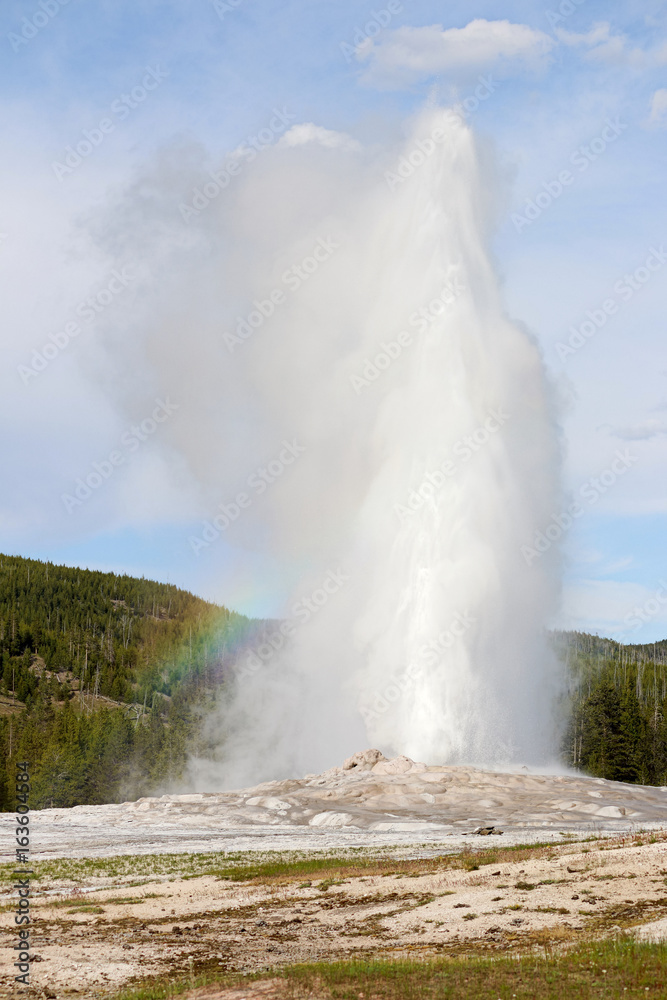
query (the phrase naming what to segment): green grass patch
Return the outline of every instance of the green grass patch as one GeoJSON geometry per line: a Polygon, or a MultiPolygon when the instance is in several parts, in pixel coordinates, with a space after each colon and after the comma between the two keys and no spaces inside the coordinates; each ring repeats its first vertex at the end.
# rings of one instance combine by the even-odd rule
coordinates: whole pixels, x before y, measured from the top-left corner
{"type": "MultiPolygon", "coordinates": [[[[54,881],[69,881],[79,884],[95,879],[118,879],[130,877],[150,878],[168,875],[182,876],[208,874],[217,869],[223,864],[233,864],[245,860],[245,856],[240,854],[226,854],[221,851],[201,854],[120,855],[102,858],[62,859],[31,862],[32,881],[35,888],[39,888],[39,884],[54,881]]],[[[13,864],[2,864],[0,868],[0,882],[10,882],[15,879],[13,864]]]]}
{"type": "Polygon", "coordinates": [[[387,962],[377,961],[358,961],[316,965],[287,970],[283,973],[288,984],[312,990],[317,997],[349,1000],[360,995],[387,1000],[470,1000],[497,1000],[516,996],[517,1000],[567,1000],[603,997],[664,996],[667,983],[667,950],[666,946],[620,941],[584,945],[559,957],[535,957],[486,959],[387,962]]]}
{"type": "MultiPolygon", "coordinates": [[[[667,993],[667,946],[619,939],[581,944],[571,950],[557,954],[525,955],[519,958],[504,956],[492,958],[445,958],[397,961],[356,959],[332,963],[317,963],[288,967],[261,976],[243,977],[226,975],[215,980],[227,986],[242,986],[250,981],[269,977],[283,981],[279,996],[285,1000],[304,1000],[309,996],[324,1000],[356,1000],[361,996],[370,1000],[519,1000],[608,1000],[612,998],[665,997],[667,993]]],[[[167,1000],[212,979],[208,977],[199,979],[189,978],[177,984],[164,982],[117,994],[113,1000],[167,1000]]]]}
{"type": "MultiPolygon", "coordinates": [[[[247,854],[218,852],[141,855],[119,855],[105,858],[65,859],[31,862],[34,888],[56,881],[81,885],[96,879],[148,879],[161,877],[190,878],[209,876],[235,881],[296,879],[303,880],[311,876],[337,878],[379,875],[413,877],[445,869],[462,869],[473,871],[483,866],[546,856],[554,851],[554,844],[547,842],[530,844],[476,848],[467,847],[462,851],[446,853],[446,844],[442,844],[443,853],[434,857],[409,860],[396,859],[389,856],[396,848],[386,848],[381,852],[358,847],[336,854],[305,852],[259,852],[249,865],[247,854]]],[[[15,878],[14,863],[0,865],[0,883],[11,883],[15,878]]]]}
{"type": "Polygon", "coordinates": [[[139,904],[148,899],[163,898],[164,894],[156,893],[148,893],[143,896],[125,897],[116,897],[105,899],[102,902],[106,905],[134,905],[139,904]]]}
{"type": "Polygon", "coordinates": [[[332,886],[338,885],[342,885],[347,883],[347,879],[327,878],[321,882],[316,886],[319,891],[325,892],[332,886]]]}
{"type": "Polygon", "coordinates": [[[78,908],[90,905],[90,899],[86,896],[79,898],[73,898],[73,897],[62,899],[48,900],[47,905],[54,908],[78,908]]]}
{"type": "MultiPolygon", "coordinates": [[[[90,893],[84,896],[79,898],[70,897],[62,899],[47,899],[42,905],[55,908],[70,908],[67,912],[75,912],[72,908],[79,909],[83,909],[91,905],[90,893]]],[[[148,899],[162,898],[163,894],[157,893],[148,893],[143,896],[121,897],[113,897],[99,901],[106,905],[134,905],[139,904],[148,899]]]]}

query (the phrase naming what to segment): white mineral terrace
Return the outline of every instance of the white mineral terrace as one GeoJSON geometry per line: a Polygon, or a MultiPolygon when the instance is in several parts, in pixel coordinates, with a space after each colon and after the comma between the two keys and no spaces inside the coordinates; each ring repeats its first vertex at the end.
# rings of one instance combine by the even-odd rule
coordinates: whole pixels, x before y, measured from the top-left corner
{"type": "MultiPolygon", "coordinates": [[[[389,761],[375,750],[362,752],[322,774],[265,783],[250,789],[225,792],[166,795],[119,804],[41,810],[31,813],[31,854],[33,858],[94,856],[172,851],[325,850],[358,847],[419,847],[427,852],[459,849],[479,827],[495,827],[494,832],[502,831],[502,844],[560,839],[565,835],[614,833],[667,828],[667,789],[570,775],[495,772],[464,766],[426,766],[401,756],[389,761]]],[[[15,821],[8,813],[0,817],[8,833],[15,821]]],[[[2,842],[8,847],[14,843],[9,834],[2,842]]],[[[13,850],[1,859],[14,860],[13,850]]]]}

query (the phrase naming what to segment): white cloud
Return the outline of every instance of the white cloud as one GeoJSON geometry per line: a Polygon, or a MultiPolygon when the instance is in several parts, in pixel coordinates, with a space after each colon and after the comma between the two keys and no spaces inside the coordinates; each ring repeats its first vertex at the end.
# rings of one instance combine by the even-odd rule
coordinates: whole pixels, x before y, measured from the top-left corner
{"type": "Polygon", "coordinates": [[[352,150],[360,150],[362,145],[346,133],[327,129],[310,122],[296,125],[289,129],[280,140],[278,145],[292,147],[304,145],[308,143],[316,143],[328,149],[337,148],[352,150]]]}
{"type": "Polygon", "coordinates": [[[458,82],[487,71],[506,76],[528,69],[535,70],[544,65],[554,42],[549,36],[526,25],[512,23],[506,20],[496,21],[475,19],[462,28],[443,29],[442,25],[419,27],[406,26],[385,33],[380,40],[368,39],[357,50],[358,59],[368,62],[368,69],[364,77],[366,83],[388,88],[403,86],[425,78],[441,75],[458,82]]]}
{"type": "Polygon", "coordinates": [[[563,29],[556,29],[556,34],[560,41],[564,44],[575,47],[585,45],[589,47],[608,41],[610,36],[610,26],[608,22],[597,22],[589,32],[583,33],[570,32],[563,29]]]}
{"type": "Polygon", "coordinates": [[[626,569],[633,565],[635,559],[631,556],[627,556],[605,565],[598,570],[600,576],[610,576],[626,569]]]}
{"type": "Polygon", "coordinates": [[[558,626],[566,628],[598,633],[625,643],[653,641],[649,634],[663,636],[667,624],[667,602],[663,581],[658,581],[651,588],[635,582],[623,582],[612,580],[594,580],[588,579],[571,584],[564,589],[562,615],[558,626]]]}
{"type": "Polygon", "coordinates": [[[655,127],[667,127],[667,88],[660,88],[652,96],[651,101],[649,119],[649,124],[655,127]]]}
{"type": "Polygon", "coordinates": [[[585,59],[594,62],[628,66],[640,69],[646,69],[667,64],[667,42],[651,50],[645,50],[638,47],[631,48],[627,36],[622,34],[612,35],[609,22],[598,22],[587,33],[578,33],[557,29],[555,33],[561,43],[570,47],[585,49],[585,59]]]}
{"type": "MultiPolygon", "coordinates": [[[[439,24],[421,27],[405,26],[385,32],[377,38],[366,38],[356,49],[357,60],[368,63],[363,81],[382,88],[400,88],[430,77],[442,76],[453,82],[460,83],[486,72],[507,76],[543,67],[548,61],[550,52],[556,42],[540,30],[505,20],[490,21],[479,18],[460,28],[444,28],[439,24]]],[[[555,35],[561,45],[580,50],[583,57],[588,62],[641,69],[650,69],[667,64],[667,41],[648,49],[634,45],[625,34],[613,32],[609,22],[603,21],[594,24],[588,31],[579,33],[556,28],[555,35]]],[[[658,113],[663,114],[665,110],[658,96],[658,113]]]]}
{"type": "Polygon", "coordinates": [[[627,427],[616,428],[612,430],[612,436],[625,440],[649,440],[667,435],[667,421],[653,418],[647,420],[627,427]]]}

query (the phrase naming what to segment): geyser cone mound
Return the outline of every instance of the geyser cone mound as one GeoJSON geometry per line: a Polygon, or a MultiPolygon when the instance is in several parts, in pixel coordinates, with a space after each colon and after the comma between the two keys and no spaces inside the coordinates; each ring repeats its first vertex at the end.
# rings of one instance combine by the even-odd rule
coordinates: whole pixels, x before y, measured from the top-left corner
{"type": "Polygon", "coordinates": [[[365,750],[321,774],[267,782],[252,788],[212,794],[167,795],[118,805],[86,806],[37,812],[32,816],[39,850],[49,853],[90,854],[140,850],[157,851],[175,847],[212,850],[216,844],[230,850],[253,850],[396,845],[433,843],[450,850],[468,842],[457,838],[485,828],[494,834],[502,830],[502,844],[561,838],[562,832],[633,832],[638,826],[663,827],[667,808],[667,790],[579,776],[496,772],[461,766],[430,766],[401,756],[388,760],[379,750],[365,750]]]}

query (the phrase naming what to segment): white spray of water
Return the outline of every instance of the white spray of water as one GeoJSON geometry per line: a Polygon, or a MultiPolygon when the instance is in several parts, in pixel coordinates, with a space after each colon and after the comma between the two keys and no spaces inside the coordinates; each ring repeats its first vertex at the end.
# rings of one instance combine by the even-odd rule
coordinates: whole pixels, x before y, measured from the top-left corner
{"type": "Polygon", "coordinates": [[[322,769],[368,744],[430,762],[544,763],[554,754],[557,672],[543,632],[558,600],[556,547],[528,564],[522,552],[557,508],[559,455],[549,395],[538,349],[529,334],[507,319],[486,247],[490,198],[471,131],[447,112],[430,110],[419,117],[396,160],[382,164],[346,143],[289,142],[273,151],[239,185],[236,196],[213,207],[202,221],[214,249],[195,280],[190,272],[180,285],[188,306],[159,322],[152,359],[162,385],[191,383],[190,404],[174,442],[212,498],[245,480],[251,455],[274,456],[285,437],[306,449],[230,528],[226,537],[246,546],[267,540],[296,584],[285,606],[286,631],[241,661],[233,699],[227,690],[207,726],[220,740],[220,762],[198,761],[192,772],[199,787],[222,787],[322,769]],[[271,316],[226,355],[220,346],[220,330],[229,330],[276,286],[286,292],[271,316]],[[212,464],[213,431],[202,442],[203,406],[234,421],[235,433],[212,464]],[[295,287],[284,271],[310,254],[320,239],[319,262],[295,287]],[[189,333],[186,344],[176,332],[187,308],[189,333]],[[422,142],[438,130],[443,140],[422,142]]]}
{"type": "MultiPolygon", "coordinates": [[[[269,642],[245,660],[234,705],[215,720],[228,735],[224,769],[232,782],[327,766],[366,743],[431,762],[546,762],[554,750],[554,663],[546,647],[544,627],[557,597],[553,558],[527,562],[520,549],[548,520],[555,503],[558,461],[552,418],[539,353],[530,337],[505,317],[496,279],[483,245],[484,193],[471,132],[449,118],[443,144],[416,144],[443,124],[443,114],[428,112],[418,122],[403,154],[418,166],[404,181],[396,175],[370,199],[356,229],[345,230],[364,258],[351,318],[358,344],[339,356],[336,399],[325,391],[321,402],[339,415],[339,435],[355,434],[349,418],[363,393],[374,402],[358,430],[365,438],[365,468],[357,472],[357,506],[344,512],[343,525],[316,487],[311,517],[337,541],[327,564],[300,583],[290,604],[291,642],[274,653],[269,642]]],[[[321,307],[348,287],[334,271],[321,307]]],[[[350,440],[350,462],[357,451],[350,440]]]]}

